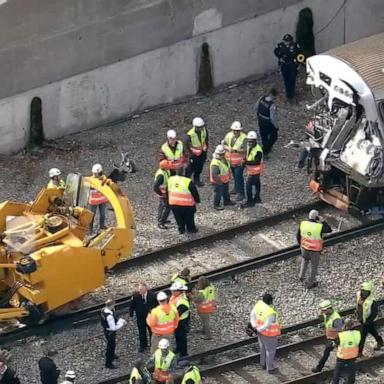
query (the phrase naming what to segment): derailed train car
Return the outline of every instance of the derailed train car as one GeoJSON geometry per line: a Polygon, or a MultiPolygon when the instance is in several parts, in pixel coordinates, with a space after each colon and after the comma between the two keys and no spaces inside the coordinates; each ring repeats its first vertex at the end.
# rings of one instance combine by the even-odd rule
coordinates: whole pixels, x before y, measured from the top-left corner
{"type": "Polygon", "coordinates": [[[344,210],[354,207],[366,211],[374,207],[384,207],[384,34],[379,34],[338,47],[322,54],[311,57],[307,60],[307,84],[311,86],[316,102],[307,108],[315,113],[306,128],[309,144],[309,152],[308,171],[311,177],[310,188],[323,200],[344,210]]]}

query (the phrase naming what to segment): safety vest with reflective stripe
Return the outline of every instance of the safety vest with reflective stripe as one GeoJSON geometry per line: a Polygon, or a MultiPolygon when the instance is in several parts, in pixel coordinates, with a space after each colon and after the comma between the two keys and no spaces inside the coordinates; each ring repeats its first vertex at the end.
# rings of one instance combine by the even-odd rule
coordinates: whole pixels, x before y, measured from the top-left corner
{"type": "Polygon", "coordinates": [[[88,201],[89,205],[93,205],[91,206],[103,204],[108,202],[108,199],[100,192],[94,189],[91,189],[89,195],[89,199],[88,201]]]}
{"type": "Polygon", "coordinates": [[[153,378],[158,381],[161,382],[168,382],[166,381],[170,379],[170,367],[172,362],[175,357],[175,355],[172,351],[168,351],[168,353],[164,358],[160,349],[155,350],[155,369],[153,374],[153,378]]]}
{"type": "Polygon", "coordinates": [[[191,144],[190,151],[196,156],[200,156],[204,150],[205,152],[207,148],[206,141],[206,136],[207,136],[205,126],[201,131],[201,142],[196,132],[195,128],[194,127],[188,131],[187,135],[190,136],[191,140],[191,144]]]}
{"type": "Polygon", "coordinates": [[[213,285],[209,285],[204,289],[199,291],[200,296],[204,299],[203,300],[202,302],[197,303],[197,309],[198,313],[212,313],[216,311],[216,293],[215,288],[213,285]]]}
{"type": "Polygon", "coordinates": [[[136,384],[138,380],[142,380],[142,377],[139,372],[137,368],[135,366],[132,370],[129,380],[129,384],[134,384],[133,379],[136,379],[136,383],[135,381],[136,384]]]}
{"type": "MultiPolygon", "coordinates": [[[[246,165],[246,169],[248,177],[249,176],[260,175],[263,173],[264,169],[264,165],[263,158],[260,163],[256,165],[246,165]]],[[[256,156],[260,151],[262,155],[264,153],[263,152],[261,147],[258,143],[256,146],[251,149],[251,151],[248,151],[246,159],[248,161],[254,161],[256,156]]]]}
{"type": "Polygon", "coordinates": [[[170,169],[172,170],[176,170],[183,167],[185,163],[185,160],[183,152],[183,144],[182,142],[178,140],[176,144],[176,147],[174,153],[167,142],[162,145],[161,149],[165,156],[168,161],[170,161],[170,169]]]}
{"type": "Polygon", "coordinates": [[[186,384],[188,380],[192,380],[194,384],[201,384],[202,382],[201,376],[198,367],[194,366],[193,365],[192,369],[185,374],[181,383],[182,384],[186,384]]]}
{"type": "Polygon", "coordinates": [[[172,283],[180,283],[182,285],[187,286],[189,283],[189,281],[185,278],[178,276],[180,275],[176,273],[172,275],[171,280],[172,283]]]}
{"type": "Polygon", "coordinates": [[[189,186],[191,182],[191,179],[181,176],[171,176],[168,181],[168,199],[169,205],[184,206],[195,206],[195,201],[189,189],[189,186]]]}
{"type": "MultiPolygon", "coordinates": [[[[374,300],[374,298],[372,294],[370,294],[364,301],[362,305],[363,313],[362,312],[363,323],[365,323],[369,316],[370,316],[373,302],[374,300]]],[[[357,301],[359,304],[360,298],[360,292],[357,292],[357,301]]]]}
{"type": "Polygon", "coordinates": [[[190,313],[189,308],[190,310],[190,304],[188,299],[185,294],[182,294],[178,295],[173,295],[170,297],[169,304],[170,304],[176,307],[176,309],[181,305],[183,305],[187,307],[189,309],[180,315],[180,320],[184,320],[188,318],[190,313]]]}
{"type": "Polygon", "coordinates": [[[326,337],[329,340],[334,340],[337,338],[338,334],[339,333],[337,329],[333,327],[333,324],[335,320],[341,319],[341,316],[336,311],[332,311],[334,312],[329,316],[323,315],[324,319],[324,322],[326,337]]]}
{"type": "Polygon", "coordinates": [[[178,325],[179,318],[177,310],[173,305],[165,304],[167,305],[160,305],[155,308],[148,314],[147,319],[147,324],[151,329],[152,333],[159,335],[169,335],[173,334],[176,329],[178,325]]]}
{"type": "Polygon", "coordinates": [[[161,198],[162,197],[166,197],[166,191],[168,183],[168,180],[170,176],[170,172],[171,171],[167,170],[158,169],[155,175],[155,182],[159,175],[163,176],[163,182],[160,186],[160,190],[162,194],[161,198]]]}
{"type": "Polygon", "coordinates": [[[256,322],[256,327],[258,328],[262,326],[266,323],[268,318],[273,315],[275,316],[275,323],[273,323],[266,329],[260,332],[262,335],[266,336],[273,337],[281,335],[281,325],[279,324],[278,315],[277,311],[273,308],[265,303],[261,299],[255,304],[256,322]]]}
{"type": "Polygon", "coordinates": [[[50,180],[47,186],[47,189],[64,189],[65,187],[65,182],[61,179],[57,182],[53,180],[50,180]]]}
{"type": "Polygon", "coordinates": [[[300,225],[301,245],[302,248],[309,251],[321,251],[323,248],[323,241],[321,237],[322,227],[323,229],[323,224],[321,223],[314,222],[303,220],[300,225]]]}
{"type": "Polygon", "coordinates": [[[234,137],[234,133],[231,131],[225,136],[224,140],[225,144],[231,149],[225,155],[231,166],[239,166],[243,164],[245,157],[246,156],[242,153],[238,153],[240,150],[247,136],[242,132],[240,134],[236,139],[232,146],[232,141],[234,137]]]}
{"type": "Polygon", "coordinates": [[[222,182],[222,183],[226,184],[229,182],[230,178],[230,169],[228,165],[227,161],[221,160],[215,158],[211,160],[210,167],[210,182],[215,185],[215,181],[213,177],[212,170],[213,167],[216,166],[219,168],[220,174],[220,178],[222,182]]]}
{"type": "Polygon", "coordinates": [[[349,360],[357,358],[359,353],[359,346],[361,338],[361,333],[357,330],[351,330],[347,331],[339,332],[339,345],[337,351],[337,358],[345,360],[349,360]]]}

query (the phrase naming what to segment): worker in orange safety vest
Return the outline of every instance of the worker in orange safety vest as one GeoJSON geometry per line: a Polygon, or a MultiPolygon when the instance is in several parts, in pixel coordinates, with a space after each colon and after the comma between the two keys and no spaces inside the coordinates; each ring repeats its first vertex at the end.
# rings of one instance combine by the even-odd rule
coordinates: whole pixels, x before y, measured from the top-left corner
{"type": "Polygon", "coordinates": [[[183,171],[188,161],[188,158],[186,148],[182,141],[177,139],[177,135],[175,130],[172,129],[167,131],[167,141],[161,146],[160,151],[160,156],[159,161],[165,160],[169,160],[169,168],[171,175],[175,175],[177,170],[180,169],[183,171]]]}

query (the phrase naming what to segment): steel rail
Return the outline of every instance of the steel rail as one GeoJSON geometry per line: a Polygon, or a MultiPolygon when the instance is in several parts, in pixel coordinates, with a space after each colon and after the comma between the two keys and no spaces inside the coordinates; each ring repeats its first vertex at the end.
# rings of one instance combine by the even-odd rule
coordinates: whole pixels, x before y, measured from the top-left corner
{"type": "MultiPolygon", "coordinates": [[[[46,336],[51,333],[56,333],[61,330],[84,325],[99,319],[99,314],[104,304],[99,304],[94,306],[89,307],[55,318],[53,317],[41,325],[21,329],[11,333],[0,336],[0,342],[5,343],[13,342],[20,339],[32,336],[46,336]]],[[[212,280],[216,280],[258,268],[265,265],[289,259],[300,254],[300,246],[292,246],[287,248],[264,255],[248,259],[239,263],[232,264],[215,270],[205,272],[202,274],[194,276],[192,280],[193,284],[197,282],[198,278],[202,275],[206,276],[212,280]]],[[[380,219],[345,231],[329,235],[324,241],[324,246],[326,247],[354,239],[358,237],[374,233],[384,229],[384,219],[380,219]]],[[[116,299],[116,306],[118,310],[126,310],[130,304],[132,295],[116,299]]],[[[154,291],[167,290],[170,284],[166,284],[155,288],[154,291]]]]}

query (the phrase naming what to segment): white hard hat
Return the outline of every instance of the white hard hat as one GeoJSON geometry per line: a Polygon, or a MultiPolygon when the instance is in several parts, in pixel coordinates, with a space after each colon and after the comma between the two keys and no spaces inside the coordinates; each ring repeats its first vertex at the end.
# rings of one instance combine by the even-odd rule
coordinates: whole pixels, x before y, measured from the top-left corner
{"type": "Polygon", "coordinates": [[[103,171],[102,166],[101,164],[94,164],[92,168],[92,173],[101,173],[103,171]]]}
{"type": "Polygon", "coordinates": [[[185,291],[189,289],[184,285],[178,282],[176,282],[172,284],[170,288],[171,291],[185,291]]]}
{"type": "Polygon", "coordinates": [[[170,344],[168,340],[164,338],[165,339],[161,339],[158,344],[158,348],[162,349],[166,349],[169,348],[170,344]]]}
{"type": "Polygon", "coordinates": [[[202,127],[206,124],[205,123],[203,119],[199,117],[195,117],[193,120],[192,125],[195,127],[202,127]]]}
{"type": "Polygon", "coordinates": [[[234,121],[231,126],[231,130],[242,130],[242,127],[240,122],[238,121],[234,121]]]}
{"type": "Polygon", "coordinates": [[[167,133],[167,138],[170,139],[175,139],[177,135],[175,130],[171,129],[172,130],[168,130],[167,133]]]}
{"type": "Polygon", "coordinates": [[[248,131],[247,138],[247,139],[252,140],[257,140],[257,133],[254,131],[250,131],[249,133],[248,131]]]}
{"type": "Polygon", "coordinates": [[[49,171],[49,177],[52,178],[56,176],[60,176],[61,175],[61,171],[57,168],[51,168],[49,171]]]}
{"type": "Polygon", "coordinates": [[[317,220],[315,219],[319,216],[319,212],[316,210],[311,210],[309,213],[309,219],[312,220],[317,220]]]}
{"type": "Polygon", "coordinates": [[[75,379],[76,377],[76,375],[74,371],[72,370],[68,370],[65,375],[66,380],[67,378],[70,379],[75,379]]]}
{"type": "Polygon", "coordinates": [[[157,294],[157,299],[158,301],[162,301],[167,300],[167,296],[165,292],[162,291],[157,294]]]}
{"type": "Polygon", "coordinates": [[[225,149],[223,145],[218,145],[215,149],[214,153],[217,154],[223,154],[225,153],[225,149]]]}

